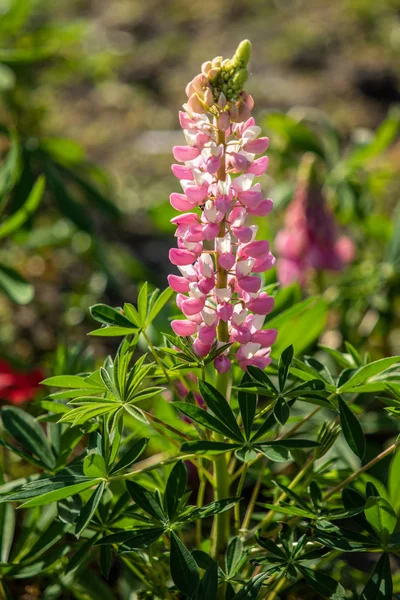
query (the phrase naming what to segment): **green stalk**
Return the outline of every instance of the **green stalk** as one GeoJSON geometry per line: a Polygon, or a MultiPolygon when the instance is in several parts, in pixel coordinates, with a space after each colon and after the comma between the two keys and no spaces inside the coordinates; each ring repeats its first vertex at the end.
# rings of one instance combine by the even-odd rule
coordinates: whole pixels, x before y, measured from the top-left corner
{"type": "MultiPolygon", "coordinates": [[[[215,515],[214,520],[215,525],[213,543],[212,554],[214,558],[220,561],[225,550],[229,536],[229,510],[223,513],[215,515]]],[[[215,499],[216,501],[229,497],[229,479],[227,459],[226,454],[222,454],[215,459],[215,499]]],[[[228,374],[219,374],[217,380],[217,388],[222,395],[226,396],[229,381],[228,374]]],[[[214,441],[224,441],[224,437],[220,434],[214,433],[214,441]]]]}
{"type": "MultiPolygon", "coordinates": [[[[236,493],[236,497],[241,497],[244,485],[248,470],[248,464],[245,464],[245,467],[242,472],[237,488],[236,493]]],[[[235,529],[237,533],[239,533],[240,525],[240,501],[236,503],[234,509],[235,525],[235,529]]]]}

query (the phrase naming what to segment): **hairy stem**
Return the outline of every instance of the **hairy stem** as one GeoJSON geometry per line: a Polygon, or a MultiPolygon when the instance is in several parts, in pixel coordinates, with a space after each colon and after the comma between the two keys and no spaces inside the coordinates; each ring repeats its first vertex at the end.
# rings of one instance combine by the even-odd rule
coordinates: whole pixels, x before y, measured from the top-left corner
{"type": "Polygon", "coordinates": [[[258,475],[257,480],[253,489],[249,504],[248,504],[244,519],[241,528],[241,537],[244,537],[247,532],[248,528],[254,508],[261,486],[263,476],[265,467],[268,460],[264,457],[261,463],[260,467],[260,471],[258,475]]]}
{"type": "Polygon", "coordinates": [[[374,458],[369,462],[356,471],[345,480],[332,489],[325,495],[324,500],[328,499],[351,483],[363,472],[368,470],[384,458],[389,455],[397,449],[400,445],[400,440],[398,440],[374,458]]]}
{"type": "Polygon", "coordinates": [[[267,599],[268,600],[275,600],[275,599],[284,586],[286,582],[286,578],[283,574],[278,580],[274,588],[269,595],[267,599]]]}
{"type": "MultiPolygon", "coordinates": [[[[213,541],[212,555],[219,560],[224,552],[229,536],[229,510],[223,513],[218,514],[214,517],[215,523],[215,535],[213,541]]],[[[229,478],[227,460],[226,454],[223,454],[215,458],[215,500],[220,500],[229,497],[229,478]]],[[[226,395],[229,380],[227,374],[218,374],[217,388],[225,397],[226,395]]],[[[214,436],[215,441],[223,441],[224,437],[222,435],[215,433],[214,436]]]]}
{"type": "MultiPolygon", "coordinates": [[[[242,472],[237,488],[236,493],[236,497],[241,497],[246,477],[248,470],[248,464],[245,464],[245,467],[242,472]]],[[[234,510],[235,528],[236,532],[239,532],[240,524],[240,501],[235,504],[234,510]]]]}

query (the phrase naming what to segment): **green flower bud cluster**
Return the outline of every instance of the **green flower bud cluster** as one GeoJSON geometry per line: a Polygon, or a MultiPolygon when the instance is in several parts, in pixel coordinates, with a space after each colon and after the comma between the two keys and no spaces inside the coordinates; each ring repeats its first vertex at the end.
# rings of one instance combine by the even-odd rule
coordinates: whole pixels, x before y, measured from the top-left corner
{"type": "Polygon", "coordinates": [[[213,89],[213,95],[217,101],[220,96],[222,92],[227,100],[235,100],[239,94],[243,91],[246,82],[248,78],[248,71],[247,66],[249,62],[251,54],[251,42],[248,40],[244,40],[239,45],[235,53],[232,58],[223,60],[222,57],[217,57],[212,60],[207,75],[213,89]]]}

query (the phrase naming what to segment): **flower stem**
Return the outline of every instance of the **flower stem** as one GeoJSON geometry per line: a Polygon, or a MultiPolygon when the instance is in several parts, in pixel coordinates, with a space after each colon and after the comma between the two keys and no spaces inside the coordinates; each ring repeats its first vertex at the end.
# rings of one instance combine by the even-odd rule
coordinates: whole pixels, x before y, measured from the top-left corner
{"type": "Polygon", "coordinates": [[[269,595],[267,599],[268,600],[275,600],[276,597],[285,585],[286,579],[284,575],[283,574],[279,580],[278,580],[276,585],[269,595]]]}
{"type": "Polygon", "coordinates": [[[400,445],[400,440],[398,440],[374,458],[351,475],[345,480],[332,489],[325,495],[324,500],[326,500],[333,496],[336,493],[340,491],[353,481],[363,472],[371,468],[381,460],[396,450],[400,445]]]}
{"type": "MultiPolygon", "coordinates": [[[[229,536],[229,511],[218,514],[214,517],[215,521],[215,536],[213,540],[213,544],[212,553],[215,559],[220,561],[225,549],[229,536]]],[[[215,499],[216,501],[229,497],[229,478],[227,460],[226,454],[223,454],[215,458],[215,478],[216,482],[215,489],[215,499]]],[[[218,374],[217,383],[217,388],[220,393],[226,397],[229,379],[228,373],[218,374]]],[[[214,433],[214,441],[223,441],[224,437],[220,434],[214,433]]]]}
{"type": "MultiPolygon", "coordinates": [[[[236,497],[241,497],[248,469],[248,464],[246,464],[242,472],[237,488],[236,493],[236,497]]],[[[236,532],[239,532],[240,524],[240,501],[235,504],[234,510],[235,526],[236,532]]]]}

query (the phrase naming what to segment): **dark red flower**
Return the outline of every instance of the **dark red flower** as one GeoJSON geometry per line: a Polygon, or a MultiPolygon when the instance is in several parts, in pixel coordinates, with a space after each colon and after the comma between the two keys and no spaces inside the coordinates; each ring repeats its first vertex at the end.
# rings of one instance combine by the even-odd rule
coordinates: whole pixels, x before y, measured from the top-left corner
{"type": "Polygon", "coordinates": [[[23,372],[17,370],[6,360],[0,358],[0,399],[15,405],[20,405],[33,399],[38,391],[40,382],[44,377],[42,371],[38,368],[23,372]]]}

